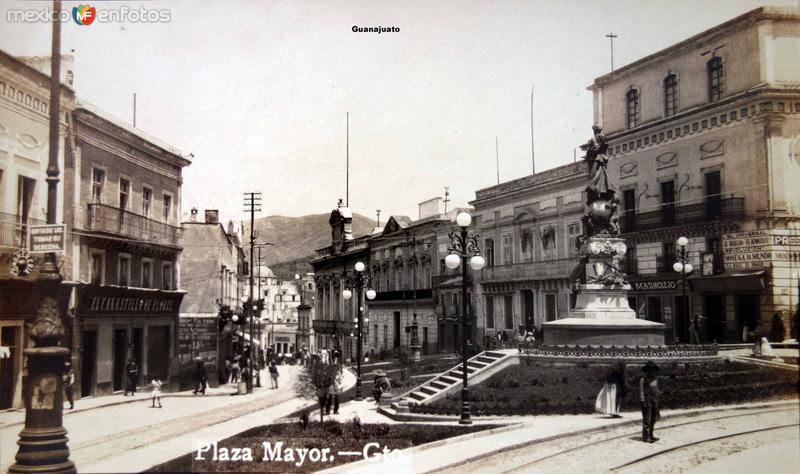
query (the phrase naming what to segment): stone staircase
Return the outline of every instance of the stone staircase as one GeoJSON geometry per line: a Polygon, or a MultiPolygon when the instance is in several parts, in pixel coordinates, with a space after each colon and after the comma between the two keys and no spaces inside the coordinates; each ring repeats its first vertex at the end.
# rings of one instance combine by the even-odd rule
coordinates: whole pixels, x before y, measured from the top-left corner
{"type": "MultiPolygon", "coordinates": [[[[432,402],[461,387],[463,375],[463,367],[460,362],[458,365],[421,385],[399,396],[391,406],[396,410],[399,406],[409,403],[424,404],[432,402]]],[[[484,351],[469,359],[467,363],[468,382],[475,383],[486,378],[505,366],[512,359],[517,360],[511,355],[517,351],[484,351]]]]}

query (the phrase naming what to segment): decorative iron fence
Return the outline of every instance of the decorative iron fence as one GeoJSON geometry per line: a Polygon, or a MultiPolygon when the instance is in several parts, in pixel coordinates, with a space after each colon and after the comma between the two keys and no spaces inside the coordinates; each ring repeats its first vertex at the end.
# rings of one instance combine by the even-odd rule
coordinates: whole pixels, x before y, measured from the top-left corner
{"type": "Polygon", "coordinates": [[[693,224],[710,221],[745,217],[744,198],[734,198],[718,199],[710,198],[703,202],[679,206],[673,204],[665,205],[659,210],[640,213],[624,213],[620,218],[620,225],[623,232],[628,233],[678,225],[693,224]]]}
{"type": "Polygon", "coordinates": [[[35,225],[41,225],[46,224],[46,220],[30,218],[23,220],[22,217],[14,214],[0,213],[0,247],[27,248],[28,244],[28,231],[30,226],[35,225]]]}

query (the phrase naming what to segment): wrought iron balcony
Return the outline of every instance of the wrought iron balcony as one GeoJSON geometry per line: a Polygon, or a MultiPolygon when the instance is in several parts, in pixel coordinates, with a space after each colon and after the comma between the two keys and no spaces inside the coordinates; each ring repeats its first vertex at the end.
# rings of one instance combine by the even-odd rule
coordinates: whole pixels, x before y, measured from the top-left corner
{"type": "Polygon", "coordinates": [[[428,288],[426,289],[390,291],[378,291],[374,300],[372,301],[392,301],[432,299],[432,290],[428,288]]]}
{"type": "Polygon", "coordinates": [[[39,219],[28,218],[24,221],[21,216],[5,213],[0,213],[0,247],[7,247],[20,248],[27,247],[28,230],[31,225],[41,225],[46,224],[46,221],[39,219]]]}
{"type": "Polygon", "coordinates": [[[118,235],[156,244],[175,246],[180,245],[180,228],[136,214],[132,212],[104,204],[94,203],[88,205],[87,226],[89,230],[118,235]]]}
{"type": "MultiPolygon", "coordinates": [[[[445,274],[441,275],[432,276],[431,281],[431,285],[434,289],[445,282],[458,278],[460,279],[462,275],[459,268],[458,271],[449,271],[445,274]]],[[[472,287],[472,275],[473,271],[469,270],[467,273],[467,285],[472,287]]],[[[460,282],[459,285],[460,288],[460,282]]]]}
{"type": "Polygon", "coordinates": [[[703,202],[679,206],[673,204],[664,206],[659,210],[641,213],[624,213],[620,218],[620,227],[623,233],[627,233],[681,225],[694,224],[719,220],[741,218],[745,217],[744,198],[734,198],[718,199],[710,198],[703,202]]]}
{"type": "Polygon", "coordinates": [[[480,273],[480,278],[482,282],[495,282],[521,280],[540,280],[556,278],[568,278],[578,261],[576,257],[572,258],[567,258],[541,261],[529,262],[484,268],[480,273]]]}
{"type": "Polygon", "coordinates": [[[622,259],[619,263],[620,270],[624,272],[625,274],[630,275],[638,275],[638,259],[622,259]]]}
{"type": "Polygon", "coordinates": [[[351,321],[337,320],[313,320],[313,329],[318,334],[328,334],[332,335],[339,334],[348,334],[354,332],[357,324],[351,321]]]}

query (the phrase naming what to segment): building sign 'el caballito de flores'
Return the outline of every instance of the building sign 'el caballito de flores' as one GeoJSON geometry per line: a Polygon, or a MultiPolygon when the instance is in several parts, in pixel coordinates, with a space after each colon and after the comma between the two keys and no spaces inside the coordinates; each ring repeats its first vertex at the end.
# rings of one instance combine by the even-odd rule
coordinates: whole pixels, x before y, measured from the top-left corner
{"type": "Polygon", "coordinates": [[[771,261],[789,261],[791,252],[800,250],[800,232],[786,230],[755,230],[723,235],[722,245],[726,269],[764,268],[771,261]]]}

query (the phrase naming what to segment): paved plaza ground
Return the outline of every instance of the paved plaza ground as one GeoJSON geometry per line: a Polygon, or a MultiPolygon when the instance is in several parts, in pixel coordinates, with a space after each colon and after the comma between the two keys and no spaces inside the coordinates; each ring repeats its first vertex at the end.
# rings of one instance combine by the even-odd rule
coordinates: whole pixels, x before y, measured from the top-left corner
{"type": "MultiPolygon", "coordinates": [[[[193,396],[191,391],[164,395],[162,401],[164,409],[152,408],[147,392],[139,392],[134,398],[117,395],[78,400],[74,411],[65,411],[64,424],[68,431],[71,458],[81,472],[134,472],[144,470],[195,450],[199,442],[225,439],[254,427],[278,421],[302,408],[312,406],[315,401],[298,398],[293,387],[302,367],[297,366],[282,366],[281,387],[276,390],[268,389],[268,378],[262,377],[265,387],[255,389],[252,395],[232,396],[236,389],[231,385],[209,390],[207,396],[193,396]]],[[[453,472],[496,472],[487,466],[498,466],[495,457],[509,457],[503,453],[517,449],[515,456],[536,457],[542,443],[563,438],[565,443],[577,433],[596,432],[604,433],[616,429],[637,432],[641,417],[640,413],[628,412],[617,420],[596,414],[482,417],[474,423],[507,426],[437,442],[403,451],[404,456],[381,465],[383,472],[428,472],[449,469],[453,472]]],[[[677,472],[733,472],[754,459],[763,459],[761,466],[773,465],[771,459],[779,455],[788,460],[800,459],[800,447],[790,438],[780,442],[747,444],[742,449],[752,450],[753,457],[733,454],[707,460],[677,472]]],[[[784,419],[798,420],[797,400],[746,405],[663,411],[664,423],[684,417],[716,417],[745,410],[789,409],[784,419]]],[[[14,461],[18,434],[24,424],[24,410],[0,412],[0,471],[5,472],[14,461]]],[[[378,413],[376,405],[369,400],[343,402],[339,413],[325,418],[346,422],[357,416],[363,423],[399,423],[378,413]]],[[[620,441],[618,452],[644,452],[680,442],[683,438],[665,433],[657,445],[647,445],[631,438],[620,441]]],[[[360,461],[335,468],[334,472],[375,472],[375,463],[360,461]]],[[[345,370],[344,389],[351,389],[355,384],[355,375],[345,370]]],[[[314,410],[310,419],[319,420],[319,412],[314,410]]],[[[770,472],[781,472],[782,464],[770,472]]],[[[367,367],[363,373],[369,374],[373,367],[367,367]]],[[[455,420],[442,423],[454,426],[455,420]]]]}

